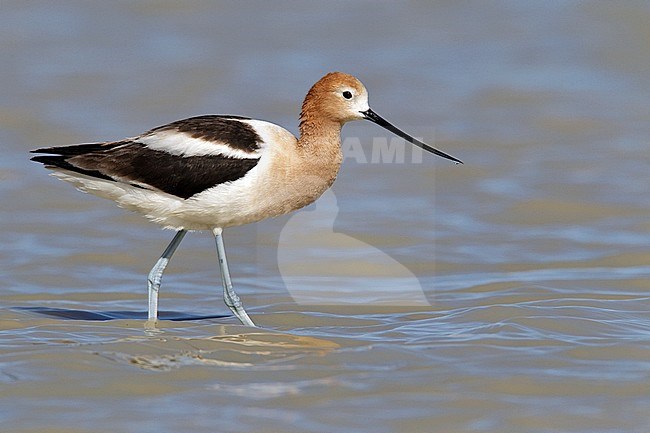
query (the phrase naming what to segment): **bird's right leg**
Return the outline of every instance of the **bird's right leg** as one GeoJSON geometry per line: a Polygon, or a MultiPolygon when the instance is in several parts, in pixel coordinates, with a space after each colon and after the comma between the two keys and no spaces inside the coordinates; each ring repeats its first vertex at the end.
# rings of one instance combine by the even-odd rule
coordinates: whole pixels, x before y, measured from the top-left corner
{"type": "Polygon", "coordinates": [[[148,276],[148,319],[153,321],[157,320],[158,310],[158,294],[163,273],[171,257],[177,248],[187,232],[186,230],[179,230],[176,234],[159,259],[151,270],[148,276]]]}
{"type": "Polygon", "coordinates": [[[219,263],[221,272],[222,282],[224,293],[224,302],[244,325],[255,327],[257,327],[247,314],[239,297],[234,290],[230,275],[226,257],[225,248],[222,235],[222,228],[216,228],[212,230],[215,238],[219,263]]]}

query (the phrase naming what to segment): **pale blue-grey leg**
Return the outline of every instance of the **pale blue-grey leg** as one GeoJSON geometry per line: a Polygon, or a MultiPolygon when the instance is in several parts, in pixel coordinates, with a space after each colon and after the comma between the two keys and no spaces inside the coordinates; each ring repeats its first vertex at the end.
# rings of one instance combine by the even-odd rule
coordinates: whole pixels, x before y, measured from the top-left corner
{"type": "Polygon", "coordinates": [[[177,248],[187,232],[186,230],[179,230],[175,235],[171,242],[167,247],[148,275],[148,297],[149,301],[148,308],[148,320],[157,320],[158,310],[158,295],[163,273],[171,257],[177,248]]]}
{"type": "Polygon", "coordinates": [[[239,297],[234,291],[228,267],[221,228],[216,228],[212,230],[215,238],[219,263],[224,291],[224,302],[241,322],[242,324],[255,327],[256,326],[247,314],[239,297]]]}

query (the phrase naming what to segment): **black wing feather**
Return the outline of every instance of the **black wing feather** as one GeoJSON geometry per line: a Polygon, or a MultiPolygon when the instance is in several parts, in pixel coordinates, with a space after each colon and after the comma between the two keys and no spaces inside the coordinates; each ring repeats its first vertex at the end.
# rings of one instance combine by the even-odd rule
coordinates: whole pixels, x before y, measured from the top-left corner
{"type": "Polygon", "coordinates": [[[71,146],[40,149],[35,152],[54,153],[61,149],[61,155],[43,155],[32,157],[33,161],[42,163],[49,167],[62,169],[101,179],[129,183],[141,187],[149,186],[181,198],[185,199],[220,184],[237,180],[258,164],[259,158],[249,158],[243,159],[226,157],[219,155],[191,156],[180,156],[157,150],[150,149],[140,142],[122,142],[110,143],[106,146],[88,145],[71,146]]]}
{"type": "Polygon", "coordinates": [[[106,180],[114,181],[114,179],[96,170],[88,170],[77,167],[69,163],[66,156],[54,155],[40,155],[31,158],[32,161],[38,162],[44,164],[48,168],[58,168],[83,174],[88,176],[106,180]]]}
{"type": "MultiPolygon", "coordinates": [[[[55,155],[63,155],[72,156],[85,154],[93,152],[102,152],[133,142],[129,140],[124,141],[89,143],[64,146],[41,148],[29,151],[32,153],[37,153],[55,155]]],[[[36,161],[39,156],[31,159],[36,161]]]]}
{"type": "Polygon", "coordinates": [[[194,138],[225,143],[234,148],[251,153],[252,158],[235,158],[218,155],[188,156],[174,155],[164,151],[152,149],[134,139],[114,142],[92,143],[35,149],[31,152],[45,154],[30,159],[42,163],[48,168],[61,169],[105,180],[128,183],[143,188],[150,187],[185,199],[220,184],[237,180],[242,177],[258,163],[260,157],[253,157],[254,153],[259,150],[263,141],[252,126],[240,121],[249,118],[229,115],[204,115],[181,120],[155,128],[140,137],[166,131],[175,131],[188,134],[194,138]]]}
{"type": "Polygon", "coordinates": [[[176,131],[188,134],[192,137],[216,142],[227,143],[230,147],[248,152],[254,152],[260,149],[260,145],[263,141],[251,125],[237,120],[250,120],[249,118],[231,115],[204,115],[180,120],[152,129],[144,135],[167,131],[176,131]]]}

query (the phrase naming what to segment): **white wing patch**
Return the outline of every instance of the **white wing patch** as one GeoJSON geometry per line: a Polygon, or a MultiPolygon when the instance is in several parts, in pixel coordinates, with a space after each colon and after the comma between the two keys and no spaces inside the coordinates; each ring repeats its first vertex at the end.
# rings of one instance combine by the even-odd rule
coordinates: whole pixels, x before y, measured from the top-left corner
{"type": "Polygon", "coordinates": [[[186,133],[170,130],[158,131],[134,139],[135,142],[144,144],[150,149],[162,151],[175,155],[182,156],[195,156],[218,155],[232,158],[245,159],[260,158],[262,149],[263,148],[250,152],[231,147],[227,143],[223,142],[207,140],[203,138],[195,138],[186,133]]]}
{"type": "Polygon", "coordinates": [[[236,121],[249,125],[262,140],[259,144],[259,149],[249,151],[234,147],[223,141],[217,141],[204,138],[196,138],[187,133],[173,130],[162,130],[149,133],[133,139],[134,142],[142,143],[151,149],[161,151],[180,156],[195,156],[218,155],[231,158],[246,159],[257,159],[261,157],[267,147],[281,140],[295,141],[295,137],[287,130],[275,124],[265,121],[253,119],[229,119],[229,121],[236,121]]]}

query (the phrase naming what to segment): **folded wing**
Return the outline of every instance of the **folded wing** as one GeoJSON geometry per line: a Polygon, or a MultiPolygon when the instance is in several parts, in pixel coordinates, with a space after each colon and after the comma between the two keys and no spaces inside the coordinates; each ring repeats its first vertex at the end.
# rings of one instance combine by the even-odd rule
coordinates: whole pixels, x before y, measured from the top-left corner
{"type": "Polygon", "coordinates": [[[220,184],[234,181],[244,176],[258,163],[264,142],[252,126],[239,117],[213,115],[186,119],[156,128],[136,138],[114,142],[85,144],[37,149],[31,152],[46,154],[33,157],[33,161],[39,162],[54,170],[64,170],[73,174],[129,184],[141,188],[159,190],[181,198],[186,199],[220,184]]]}

